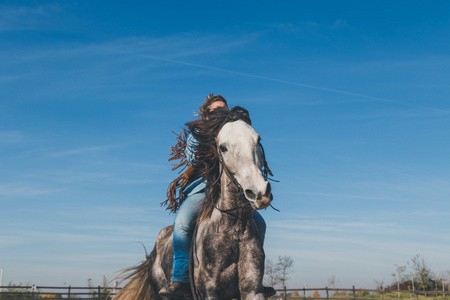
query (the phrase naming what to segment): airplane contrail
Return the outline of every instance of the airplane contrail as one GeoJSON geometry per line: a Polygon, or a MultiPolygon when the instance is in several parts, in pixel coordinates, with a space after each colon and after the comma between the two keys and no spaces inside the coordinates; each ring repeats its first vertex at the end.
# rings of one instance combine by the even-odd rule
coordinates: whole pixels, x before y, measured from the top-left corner
{"type": "Polygon", "coordinates": [[[145,57],[157,60],[165,61],[173,63],[196,67],[206,69],[227,73],[234,74],[247,77],[260,79],[302,87],[312,89],[356,97],[363,98],[375,101],[390,103],[395,104],[417,108],[430,110],[441,113],[449,113],[449,111],[418,105],[408,103],[390,99],[370,96],[362,94],[349,92],[341,90],[317,86],[279,79],[247,73],[241,72],[199,64],[176,60],[167,58],[148,55],[142,55],[145,57]]]}

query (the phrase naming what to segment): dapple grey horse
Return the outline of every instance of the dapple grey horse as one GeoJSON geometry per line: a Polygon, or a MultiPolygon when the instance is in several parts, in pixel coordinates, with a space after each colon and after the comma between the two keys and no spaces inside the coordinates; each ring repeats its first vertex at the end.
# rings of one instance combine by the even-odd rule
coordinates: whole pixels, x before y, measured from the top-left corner
{"type": "MultiPolygon", "coordinates": [[[[191,250],[190,273],[193,299],[265,299],[262,282],[264,273],[265,255],[253,216],[253,209],[263,209],[270,205],[272,198],[270,184],[267,180],[267,174],[262,171],[267,166],[258,133],[251,127],[249,119],[232,118],[228,117],[218,129],[214,138],[215,158],[217,167],[214,171],[216,180],[210,180],[209,185],[210,190],[219,187],[218,197],[204,200],[205,209],[200,212],[191,250]]],[[[129,281],[113,300],[166,300],[158,294],[159,290],[170,282],[172,271],[172,240],[173,226],[167,226],[160,231],[154,248],[143,263],[125,271],[123,279],[129,281]]]]}

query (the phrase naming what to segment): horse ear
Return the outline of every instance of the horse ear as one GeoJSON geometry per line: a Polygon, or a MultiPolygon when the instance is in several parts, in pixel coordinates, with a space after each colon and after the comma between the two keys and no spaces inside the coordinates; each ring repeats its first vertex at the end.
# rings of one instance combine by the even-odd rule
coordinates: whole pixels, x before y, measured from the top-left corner
{"type": "Polygon", "coordinates": [[[230,112],[230,115],[233,120],[243,120],[249,124],[250,125],[251,125],[251,121],[250,118],[249,113],[245,108],[238,106],[234,107],[233,107],[230,112]]]}

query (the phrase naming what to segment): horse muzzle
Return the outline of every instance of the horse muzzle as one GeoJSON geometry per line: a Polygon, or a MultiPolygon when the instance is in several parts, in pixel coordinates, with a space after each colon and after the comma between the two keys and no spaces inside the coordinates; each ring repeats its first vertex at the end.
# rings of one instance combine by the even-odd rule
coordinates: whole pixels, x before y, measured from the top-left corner
{"type": "Polygon", "coordinates": [[[270,205],[272,200],[273,200],[273,196],[271,192],[271,188],[270,183],[267,182],[266,189],[264,193],[264,194],[260,192],[259,193],[255,193],[252,189],[245,189],[244,194],[247,199],[251,204],[253,208],[258,210],[266,208],[270,205]]]}
{"type": "Polygon", "coordinates": [[[270,197],[264,196],[260,198],[262,199],[258,199],[254,201],[250,201],[251,204],[253,208],[258,210],[266,208],[271,204],[272,196],[272,194],[268,196],[270,197]]]}

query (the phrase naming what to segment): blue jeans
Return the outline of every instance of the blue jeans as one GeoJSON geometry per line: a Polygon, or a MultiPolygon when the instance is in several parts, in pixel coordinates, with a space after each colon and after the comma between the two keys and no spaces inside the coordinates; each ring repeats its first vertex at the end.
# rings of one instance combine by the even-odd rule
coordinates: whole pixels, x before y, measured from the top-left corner
{"type": "MultiPolygon", "coordinates": [[[[196,219],[200,209],[200,202],[205,196],[204,188],[199,191],[189,194],[180,207],[177,212],[174,223],[173,242],[173,272],[172,281],[189,282],[189,258],[191,241],[196,219]]],[[[266,228],[266,224],[262,216],[254,209],[253,214],[254,218],[262,243],[264,243],[266,228]]]]}

